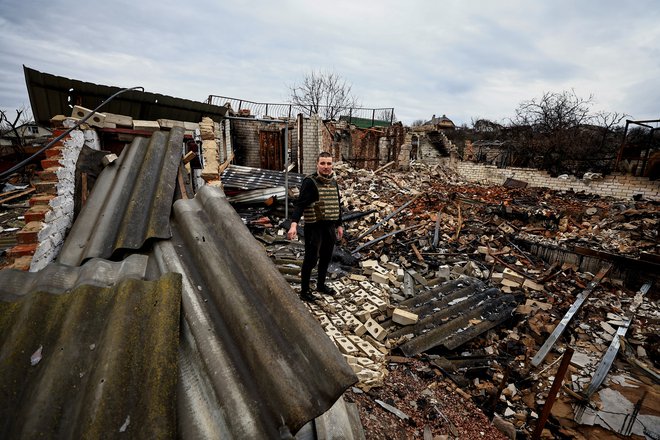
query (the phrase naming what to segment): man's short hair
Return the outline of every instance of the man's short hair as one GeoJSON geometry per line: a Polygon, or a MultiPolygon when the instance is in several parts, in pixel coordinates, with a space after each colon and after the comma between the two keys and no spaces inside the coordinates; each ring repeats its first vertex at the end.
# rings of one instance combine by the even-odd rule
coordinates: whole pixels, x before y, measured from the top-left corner
{"type": "Polygon", "coordinates": [[[320,153],[317,158],[317,162],[321,157],[333,157],[332,153],[324,151],[320,153]]]}

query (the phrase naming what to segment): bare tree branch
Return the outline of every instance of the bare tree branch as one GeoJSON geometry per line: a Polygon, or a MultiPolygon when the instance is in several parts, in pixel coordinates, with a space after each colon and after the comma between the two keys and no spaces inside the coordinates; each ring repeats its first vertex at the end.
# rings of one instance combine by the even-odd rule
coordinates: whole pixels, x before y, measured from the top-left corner
{"type": "Polygon", "coordinates": [[[352,86],[338,74],[334,72],[315,71],[313,70],[305,76],[300,84],[290,87],[292,103],[304,107],[311,113],[315,113],[325,119],[334,119],[347,109],[359,106],[356,99],[351,93],[352,86]]]}

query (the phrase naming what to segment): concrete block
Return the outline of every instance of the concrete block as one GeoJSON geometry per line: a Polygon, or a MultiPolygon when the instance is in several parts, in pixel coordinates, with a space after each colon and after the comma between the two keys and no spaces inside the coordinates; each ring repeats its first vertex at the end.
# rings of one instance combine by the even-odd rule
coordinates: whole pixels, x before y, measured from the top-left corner
{"type": "Polygon", "coordinates": [[[512,270],[508,268],[505,268],[503,272],[503,276],[504,278],[515,282],[519,284],[520,286],[524,282],[526,278],[523,276],[512,270]]]}
{"type": "Polygon", "coordinates": [[[402,309],[396,308],[392,313],[392,320],[397,323],[403,325],[407,325],[416,324],[419,319],[418,315],[408,311],[402,309]]]}
{"type": "MultiPolygon", "coordinates": [[[[99,128],[103,128],[106,119],[106,115],[102,113],[96,112],[85,122],[89,125],[94,126],[99,128]]],[[[78,119],[82,119],[86,117],[93,112],[91,110],[77,105],[73,107],[71,117],[78,119]]]]}
{"type": "Polygon", "coordinates": [[[185,126],[183,122],[181,121],[166,119],[158,119],[157,121],[160,127],[166,129],[170,129],[176,127],[183,127],[185,131],[185,126]]]}
{"type": "Polygon", "coordinates": [[[376,340],[381,341],[386,337],[387,333],[385,329],[381,326],[377,322],[370,318],[364,324],[367,329],[367,332],[373,336],[376,340]]]}
{"type": "Polygon", "coordinates": [[[361,323],[360,324],[360,325],[353,330],[353,333],[357,336],[363,336],[367,331],[367,329],[365,325],[361,323]]]}
{"type": "Polygon", "coordinates": [[[334,339],[340,351],[344,354],[353,355],[359,352],[358,348],[346,337],[342,336],[334,339]]]}
{"type": "Polygon", "coordinates": [[[363,309],[354,314],[356,318],[363,323],[364,323],[369,319],[371,318],[371,315],[373,311],[363,309]]]}
{"type": "Polygon", "coordinates": [[[372,295],[369,295],[367,299],[370,303],[377,307],[378,311],[385,311],[387,308],[387,303],[378,297],[376,297],[372,295]]]}
{"type": "Polygon", "coordinates": [[[160,126],[157,121],[137,120],[133,120],[133,129],[135,130],[148,131],[152,131],[152,132],[160,130],[160,126]]]}
{"type": "Polygon", "coordinates": [[[389,282],[389,277],[378,272],[374,271],[371,275],[371,280],[376,283],[383,284],[388,284],[389,282]]]}
{"type": "Polygon", "coordinates": [[[133,118],[129,116],[113,114],[111,113],[105,113],[105,123],[115,124],[117,126],[128,128],[133,128],[133,118]]]}

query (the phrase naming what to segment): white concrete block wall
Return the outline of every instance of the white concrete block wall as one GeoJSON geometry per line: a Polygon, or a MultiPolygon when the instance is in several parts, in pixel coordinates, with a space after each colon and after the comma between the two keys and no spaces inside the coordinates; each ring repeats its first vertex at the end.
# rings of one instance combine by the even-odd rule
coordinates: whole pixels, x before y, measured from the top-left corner
{"type": "Polygon", "coordinates": [[[498,168],[492,165],[477,164],[472,162],[458,162],[457,167],[458,173],[467,181],[490,185],[501,185],[509,178],[527,182],[530,187],[540,187],[563,191],[572,191],[624,199],[631,199],[634,195],[639,195],[648,200],[660,200],[660,181],[651,181],[647,178],[634,176],[612,175],[605,176],[601,179],[591,180],[580,179],[569,175],[567,179],[551,177],[547,172],[528,168],[498,168]]]}
{"type": "Polygon", "coordinates": [[[312,174],[316,169],[316,160],[321,150],[322,129],[323,128],[321,119],[317,116],[313,116],[308,119],[303,119],[303,169],[300,171],[305,174],[312,174]]]}
{"type": "Polygon", "coordinates": [[[100,150],[100,143],[96,130],[88,130],[82,131],[77,129],[72,131],[63,143],[61,166],[57,172],[58,180],[56,197],[49,202],[51,209],[46,215],[41,230],[38,235],[38,245],[33,256],[30,267],[31,272],[40,270],[56,258],[62,246],[68,230],[72,225],[74,209],[75,175],[76,162],[84,145],[96,150],[100,150]]]}

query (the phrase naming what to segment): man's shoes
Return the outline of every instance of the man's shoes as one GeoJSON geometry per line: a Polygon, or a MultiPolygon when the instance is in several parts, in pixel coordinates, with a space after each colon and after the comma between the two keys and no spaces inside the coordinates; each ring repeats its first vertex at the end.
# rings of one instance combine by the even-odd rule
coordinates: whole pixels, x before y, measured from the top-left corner
{"type": "Polygon", "coordinates": [[[324,284],[318,285],[316,290],[320,293],[327,295],[333,296],[335,295],[335,291],[331,288],[328,286],[324,284]]]}
{"type": "Polygon", "coordinates": [[[304,292],[301,292],[300,297],[301,300],[308,302],[313,302],[317,301],[318,298],[308,291],[304,292]]]}

